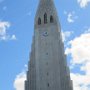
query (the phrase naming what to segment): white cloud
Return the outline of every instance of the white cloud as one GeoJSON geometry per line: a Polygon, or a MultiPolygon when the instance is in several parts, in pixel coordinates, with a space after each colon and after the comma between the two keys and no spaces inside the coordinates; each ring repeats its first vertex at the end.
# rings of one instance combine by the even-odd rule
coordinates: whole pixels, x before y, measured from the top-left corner
{"type": "MultiPolygon", "coordinates": [[[[74,67],[71,69],[75,69],[75,67],[74,66],[78,64],[78,65],[81,64],[80,69],[81,72],[82,70],[85,74],[82,75],[80,72],[77,72],[77,74],[73,73],[71,73],[71,77],[73,81],[74,86],[74,90],[90,90],[90,87],[87,86],[90,86],[90,32],[86,32],[82,34],[78,37],[77,37],[69,42],[69,45],[72,47],[67,47],[66,50],[66,54],[70,54],[72,58],[71,65],[71,67],[74,67]]],[[[90,29],[86,30],[89,31],[89,30],[90,29]]]]}
{"type": "Polygon", "coordinates": [[[80,5],[81,8],[85,8],[90,2],[90,0],[77,0],[80,5]]]}
{"type": "Polygon", "coordinates": [[[7,33],[8,27],[9,29],[11,25],[10,22],[2,21],[0,21],[0,40],[4,40],[2,41],[9,40],[16,40],[16,36],[14,35],[12,35],[12,36],[7,33]]]}
{"type": "Polygon", "coordinates": [[[67,15],[67,19],[68,23],[74,23],[75,21],[78,17],[79,16],[76,16],[74,11],[68,13],[67,11],[64,11],[64,14],[67,15]]]}
{"type": "Polygon", "coordinates": [[[90,33],[85,33],[83,34],[79,37],[74,38],[76,39],[70,41],[69,43],[71,46],[71,48],[67,48],[66,51],[67,54],[71,54],[71,55],[73,59],[73,61],[71,61],[75,64],[79,64],[87,61],[90,61],[90,33]]]}
{"type": "Polygon", "coordinates": [[[87,86],[90,85],[90,75],[84,75],[71,73],[71,79],[73,80],[73,84],[74,90],[90,90],[90,87],[87,86]]]}
{"type": "Polygon", "coordinates": [[[70,14],[69,12],[67,20],[69,23],[73,23],[74,21],[75,20],[71,17],[73,16],[71,12],[70,14]]]}
{"type": "Polygon", "coordinates": [[[25,86],[26,75],[27,67],[28,69],[27,64],[25,64],[24,66],[24,70],[23,68],[22,72],[17,75],[16,76],[15,80],[14,81],[14,86],[15,90],[24,90],[25,86]]]}
{"type": "Polygon", "coordinates": [[[63,42],[67,40],[67,37],[68,39],[71,35],[72,34],[73,34],[72,30],[71,32],[69,31],[65,31],[67,32],[62,32],[62,36],[63,42]]]}
{"type": "Polygon", "coordinates": [[[12,35],[11,40],[17,40],[17,39],[15,35],[12,35]]]}
{"type": "Polygon", "coordinates": [[[17,75],[14,82],[14,86],[15,90],[24,90],[24,82],[26,79],[26,73],[25,72],[21,72],[21,73],[17,75]]]}
{"type": "Polygon", "coordinates": [[[26,69],[26,71],[28,67],[26,63],[24,66],[26,69]]]}

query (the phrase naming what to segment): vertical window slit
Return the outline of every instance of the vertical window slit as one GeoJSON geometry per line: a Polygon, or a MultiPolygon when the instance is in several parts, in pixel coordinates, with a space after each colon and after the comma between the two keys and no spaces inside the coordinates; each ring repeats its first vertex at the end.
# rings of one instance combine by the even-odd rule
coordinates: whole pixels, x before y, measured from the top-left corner
{"type": "Polygon", "coordinates": [[[39,16],[38,21],[38,25],[42,24],[41,23],[41,18],[39,16]]]}
{"type": "Polygon", "coordinates": [[[47,85],[49,88],[49,83],[47,85]]]}
{"type": "Polygon", "coordinates": [[[50,23],[53,23],[54,19],[53,21],[53,16],[51,14],[50,19],[50,23]]]}
{"type": "Polygon", "coordinates": [[[47,14],[45,12],[44,17],[44,24],[48,23],[47,22],[47,14]]]}

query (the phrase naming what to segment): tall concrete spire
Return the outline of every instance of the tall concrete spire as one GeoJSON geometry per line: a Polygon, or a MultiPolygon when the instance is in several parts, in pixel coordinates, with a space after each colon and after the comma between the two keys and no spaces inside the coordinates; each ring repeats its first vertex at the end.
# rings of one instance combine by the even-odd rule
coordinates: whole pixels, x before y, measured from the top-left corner
{"type": "Polygon", "coordinates": [[[47,16],[47,22],[49,22],[50,16],[51,15],[53,15],[54,19],[54,23],[57,23],[58,25],[59,20],[58,22],[58,18],[56,10],[54,3],[54,1],[52,0],[40,0],[36,14],[35,21],[35,29],[38,25],[37,26],[38,18],[39,16],[42,20],[42,24],[43,26],[44,18],[43,20],[43,16],[46,12],[47,16]]]}
{"type": "Polygon", "coordinates": [[[64,53],[64,45],[62,41],[61,30],[60,28],[59,21],[55,6],[53,0],[40,0],[40,1],[36,14],[35,20],[34,33],[32,46],[30,55],[30,59],[28,64],[27,79],[25,82],[25,90],[73,90],[72,82],[70,78],[70,73],[69,69],[67,65],[66,59],[66,55],[64,53]]]}

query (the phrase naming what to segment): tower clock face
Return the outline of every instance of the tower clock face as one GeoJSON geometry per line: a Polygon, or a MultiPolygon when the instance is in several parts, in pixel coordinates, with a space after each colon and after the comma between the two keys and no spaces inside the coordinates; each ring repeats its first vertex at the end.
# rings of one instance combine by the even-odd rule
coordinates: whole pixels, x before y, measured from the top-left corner
{"type": "Polygon", "coordinates": [[[46,37],[48,36],[48,32],[43,32],[43,36],[46,37]]]}

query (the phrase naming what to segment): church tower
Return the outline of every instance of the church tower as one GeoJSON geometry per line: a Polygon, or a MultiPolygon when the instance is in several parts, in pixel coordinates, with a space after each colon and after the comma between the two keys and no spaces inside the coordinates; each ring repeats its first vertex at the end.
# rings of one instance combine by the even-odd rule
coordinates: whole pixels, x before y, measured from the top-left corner
{"type": "Polygon", "coordinates": [[[66,55],[64,53],[64,45],[62,41],[61,31],[59,21],[56,10],[53,0],[38,0],[40,1],[39,4],[36,14],[35,20],[34,33],[32,46],[30,56],[30,60],[28,64],[27,79],[25,82],[25,90],[73,90],[73,87],[72,82],[70,78],[70,74],[69,67],[67,65],[66,59],[66,55]]]}

